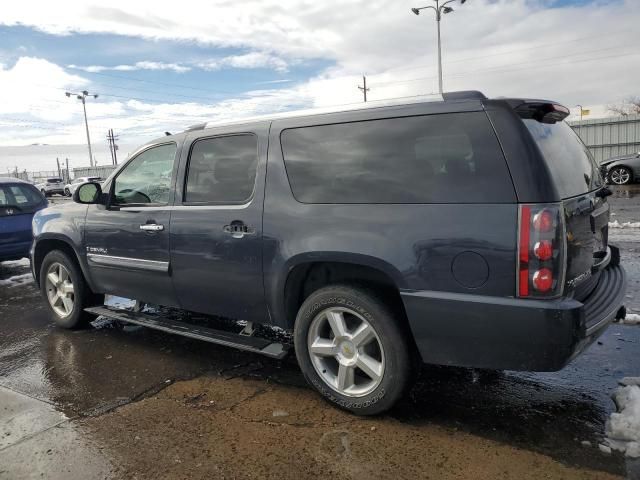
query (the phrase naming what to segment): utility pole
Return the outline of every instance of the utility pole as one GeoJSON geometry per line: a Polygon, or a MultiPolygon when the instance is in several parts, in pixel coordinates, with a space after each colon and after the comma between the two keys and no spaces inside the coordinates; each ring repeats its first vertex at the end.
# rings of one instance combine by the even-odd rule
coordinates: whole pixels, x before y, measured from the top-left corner
{"type": "Polygon", "coordinates": [[[66,168],[67,183],[70,183],[71,178],[70,180],[69,163],[69,159],[67,158],[65,158],[66,168]]]}
{"type": "MultiPolygon", "coordinates": [[[[439,92],[442,96],[443,92],[442,58],[441,39],[441,34],[440,23],[442,18],[442,14],[448,14],[455,10],[451,7],[447,6],[447,5],[456,1],[457,0],[452,0],[444,1],[444,3],[440,4],[441,0],[434,0],[437,6],[428,6],[417,8],[412,8],[411,10],[415,15],[419,15],[421,10],[428,9],[432,9],[436,12],[437,32],[438,64],[439,92]]],[[[460,4],[464,4],[467,0],[460,0],[460,4]]]]}
{"type": "Polygon", "coordinates": [[[358,86],[357,88],[363,92],[364,98],[364,102],[367,102],[367,92],[370,91],[370,88],[367,88],[367,84],[366,77],[367,76],[363,75],[363,86],[358,86]]]}
{"type": "Polygon", "coordinates": [[[82,101],[84,116],[87,139],[89,153],[90,165],[91,167],[94,166],[93,154],[92,153],[90,138],[88,123],[86,109],[86,98],[89,97],[98,98],[98,94],[91,94],[85,90],[80,93],[66,92],[64,94],[68,97],[75,95],[78,99],[82,101]]]}
{"type": "Polygon", "coordinates": [[[117,165],[117,155],[118,145],[117,147],[116,141],[119,137],[118,136],[114,134],[113,129],[109,129],[107,136],[110,151],[112,158],[112,163],[113,165],[117,165]]]}
{"type": "Polygon", "coordinates": [[[56,157],[57,169],[58,173],[58,177],[62,178],[61,170],[60,165],[59,159],[60,158],[56,157]]]}

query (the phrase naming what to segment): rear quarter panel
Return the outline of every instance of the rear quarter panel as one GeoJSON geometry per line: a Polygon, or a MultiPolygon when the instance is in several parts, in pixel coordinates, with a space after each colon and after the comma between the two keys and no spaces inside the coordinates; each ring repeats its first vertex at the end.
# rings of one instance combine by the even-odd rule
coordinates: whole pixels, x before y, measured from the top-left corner
{"type": "Polygon", "coordinates": [[[293,196],[285,169],[280,141],[281,126],[274,124],[271,129],[264,214],[264,269],[266,294],[273,323],[289,329],[284,306],[284,292],[287,276],[296,265],[308,262],[334,261],[370,266],[387,274],[401,291],[429,290],[504,296],[513,296],[515,292],[515,275],[517,204],[306,204],[298,202],[293,196]],[[486,269],[486,278],[471,287],[462,285],[453,273],[455,259],[468,259],[471,254],[471,261],[460,261],[455,268],[458,278],[468,278],[479,272],[464,271],[471,263],[473,268],[486,269]]]}

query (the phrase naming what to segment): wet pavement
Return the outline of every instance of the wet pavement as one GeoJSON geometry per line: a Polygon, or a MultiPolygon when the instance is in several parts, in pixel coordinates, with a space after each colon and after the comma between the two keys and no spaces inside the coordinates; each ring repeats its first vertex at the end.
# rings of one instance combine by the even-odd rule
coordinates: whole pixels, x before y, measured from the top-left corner
{"type": "MultiPolygon", "coordinates": [[[[640,376],[640,326],[612,325],[600,340],[559,373],[480,372],[466,369],[425,367],[414,390],[389,414],[372,420],[355,417],[328,406],[306,386],[292,355],[282,362],[137,327],[126,327],[107,321],[96,322],[94,328],[72,332],[54,327],[35,287],[25,276],[29,267],[11,262],[0,267],[0,479],[37,478],[314,478],[321,476],[352,478],[604,478],[617,475],[640,479],[638,466],[620,455],[601,452],[606,420],[615,407],[610,397],[621,378],[640,376]],[[19,276],[19,282],[1,282],[19,276]]],[[[611,229],[611,241],[623,248],[623,260],[629,276],[628,308],[640,314],[640,229],[611,229]]],[[[618,188],[610,200],[618,222],[640,221],[640,187],[618,188]]]]}

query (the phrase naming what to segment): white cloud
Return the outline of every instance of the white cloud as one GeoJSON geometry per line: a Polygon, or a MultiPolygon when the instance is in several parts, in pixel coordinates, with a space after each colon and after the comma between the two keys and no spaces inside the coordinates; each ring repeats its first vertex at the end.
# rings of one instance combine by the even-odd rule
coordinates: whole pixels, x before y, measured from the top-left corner
{"type": "Polygon", "coordinates": [[[219,59],[215,59],[197,63],[197,67],[207,70],[218,70],[224,68],[239,68],[243,69],[270,68],[280,72],[285,72],[289,69],[286,61],[277,56],[262,52],[252,52],[246,54],[229,56],[219,59]]]}
{"type": "MultiPolygon", "coordinates": [[[[112,127],[133,143],[168,130],[175,131],[205,120],[249,116],[296,106],[337,105],[361,101],[362,93],[357,89],[362,73],[367,73],[370,100],[430,93],[437,90],[435,35],[435,22],[430,12],[416,17],[409,12],[413,0],[328,0],[320,3],[309,0],[186,1],[181,3],[113,0],[108,8],[94,0],[87,0],[80,9],[72,0],[53,2],[11,2],[4,6],[0,24],[28,26],[59,35],[70,35],[76,32],[114,34],[197,43],[204,46],[241,48],[249,53],[196,62],[189,58],[177,63],[143,62],[106,67],[94,64],[83,67],[86,71],[157,69],[203,68],[214,70],[225,68],[269,68],[283,72],[308,59],[321,59],[333,66],[299,84],[281,85],[262,84],[265,88],[209,105],[176,101],[162,104],[137,101],[92,102],[88,106],[92,136],[103,141],[103,132],[112,127]]],[[[596,115],[605,113],[604,105],[638,93],[637,80],[640,76],[640,51],[637,47],[637,26],[640,19],[640,2],[629,0],[617,1],[615,8],[603,1],[582,6],[548,9],[546,0],[475,0],[458,7],[442,21],[445,86],[447,90],[480,89],[489,96],[523,96],[553,98],[572,108],[579,102],[596,115]]],[[[10,111],[12,117],[36,120],[30,128],[3,129],[2,143],[28,143],[33,140],[50,143],[82,143],[85,137],[78,102],[60,95],[65,88],[92,88],[91,81],[43,60],[24,57],[14,67],[0,67],[0,117],[10,111]],[[46,79],[46,88],[35,85],[43,83],[38,79],[46,79]]],[[[125,90],[117,94],[137,96],[125,90]]]]}
{"type": "Polygon", "coordinates": [[[122,64],[113,66],[93,65],[84,66],[72,64],[68,65],[67,68],[85,71],[91,73],[97,73],[105,71],[124,71],[147,70],[169,70],[178,73],[182,73],[190,71],[191,67],[175,63],[169,63],[149,61],[139,61],[132,65],[126,64],[122,64]]]}

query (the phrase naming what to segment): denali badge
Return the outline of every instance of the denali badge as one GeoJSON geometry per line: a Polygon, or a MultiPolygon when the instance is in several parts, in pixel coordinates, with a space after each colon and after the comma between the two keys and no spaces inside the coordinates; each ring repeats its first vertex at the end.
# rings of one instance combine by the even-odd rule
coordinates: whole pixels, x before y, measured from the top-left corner
{"type": "Polygon", "coordinates": [[[96,247],[86,247],[87,253],[102,254],[108,254],[108,250],[106,248],[96,247]]]}

